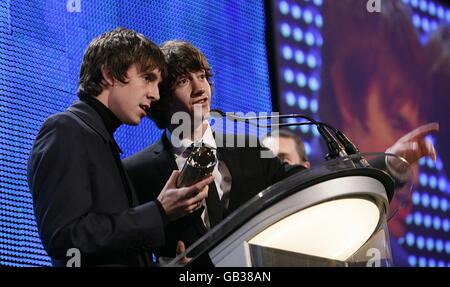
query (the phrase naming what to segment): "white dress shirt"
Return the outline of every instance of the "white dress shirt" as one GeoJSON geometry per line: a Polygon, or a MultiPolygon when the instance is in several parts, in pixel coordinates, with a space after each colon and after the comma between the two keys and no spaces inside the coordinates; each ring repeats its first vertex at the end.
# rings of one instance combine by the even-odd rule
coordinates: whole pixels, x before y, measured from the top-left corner
{"type": "MultiPolygon", "coordinates": [[[[221,158],[220,154],[217,154],[217,145],[211,128],[208,124],[206,129],[201,139],[205,144],[213,148],[218,161],[212,173],[219,198],[223,207],[226,208],[228,205],[229,197],[229,193],[231,189],[231,183],[232,185],[231,176],[229,170],[221,158]]],[[[180,139],[177,137],[172,138],[170,130],[166,130],[166,134],[170,143],[171,143],[176,163],[179,170],[182,170],[187,158],[183,156],[184,150],[190,146],[194,142],[189,138],[180,139]]],[[[210,226],[205,200],[203,204],[205,207],[204,211],[201,216],[205,225],[209,230],[210,226]]]]}

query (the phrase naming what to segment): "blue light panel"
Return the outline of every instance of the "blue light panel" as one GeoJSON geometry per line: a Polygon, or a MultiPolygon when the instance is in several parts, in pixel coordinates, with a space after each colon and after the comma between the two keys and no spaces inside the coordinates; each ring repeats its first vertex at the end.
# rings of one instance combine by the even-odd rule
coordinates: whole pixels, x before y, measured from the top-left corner
{"type": "MultiPolygon", "coordinates": [[[[228,111],[263,111],[270,112],[272,108],[269,85],[264,30],[265,24],[264,9],[262,1],[210,1],[204,0],[192,1],[176,0],[170,1],[156,0],[152,1],[98,0],[43,0],[39,1],[17,0],[1,0],[0,5],[0,265],[13,266],[49,266],[50,261],[42,247],[38,234],[26,178],[26,165],[29,152],[37,132],[45,118],[54,113],[65,110],[76,98],[79,69],[84,49],[92,38],[107,30],[120,26],[137,30],[159,44],[167,40],[176,38],[191,41],[203,50],[213,69],[214,81],[212,106],[228,111]]],[[[147,119],[138,127],[122,127],[115,133],[125,157],[158,140],[161,132],[147,119]]]]}

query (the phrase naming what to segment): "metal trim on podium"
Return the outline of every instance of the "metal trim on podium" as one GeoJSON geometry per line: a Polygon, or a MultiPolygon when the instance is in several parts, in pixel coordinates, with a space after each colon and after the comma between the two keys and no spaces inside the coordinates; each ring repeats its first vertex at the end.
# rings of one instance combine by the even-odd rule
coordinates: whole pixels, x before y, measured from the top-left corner
{"type": "Polygon", "coordinates": [[[390,266],[391,259],[386,217],[394,191],[395,181],[386,171],[361,164],[360,157],[356,156],[343,159],[332,160],[316,167],[293,175],[267,188],[236,210],[166,266],[180,266],[179,262],[184,256],[192,258],[188,266],[225,266],[229,267],[254,266],[365,266],[370,261],[375,250],[383,266],[390,266]]]}

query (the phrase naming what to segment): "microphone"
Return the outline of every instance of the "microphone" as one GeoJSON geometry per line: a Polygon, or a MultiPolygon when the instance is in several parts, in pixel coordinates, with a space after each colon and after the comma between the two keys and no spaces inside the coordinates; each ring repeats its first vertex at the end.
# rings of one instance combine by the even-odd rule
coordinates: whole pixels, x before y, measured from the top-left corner
{"type": "Polygon", "coordinates": [[[319,122],[312,118],[301,114],[294,114],[271,116],[242,117],[239,117],[231,113],[225,113],[218,109],[212,109],[211,112],[216,113],[231,120],[244,122],[253,126],[266,128],[275,126],[280,127],[291,126],[312,125],[316,126],[320,134],[325,141],[329,152],[326,156],[326,160],[330,160],[339,157],[346,157],[350,154],[360,153],[356,147],[345,135],[328,124],[321,122],[319,122]],[[284,123],[273,125],[263,125],[258,122],[256,123],[251,122],[252,120],[275,119],[292,118],[302,118],[308,120],[308,122],[284,123]],[[330,132],[329,129],[333,131],[338,139],[337,141],[330,132]]]}

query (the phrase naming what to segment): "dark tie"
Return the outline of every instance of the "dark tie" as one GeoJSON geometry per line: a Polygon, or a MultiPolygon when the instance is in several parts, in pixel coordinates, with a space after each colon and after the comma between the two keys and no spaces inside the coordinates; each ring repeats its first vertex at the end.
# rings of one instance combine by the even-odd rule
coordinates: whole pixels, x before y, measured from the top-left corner
{"type": "Polygon", "coordinates": [[[211,229],[212,228],[218,224],[223,218],[223,209],[219,197],[215,182],[214,181],[210,184],[209,185],[208,196],[206,199],[207,210],[210,224],[211,229]]]}

